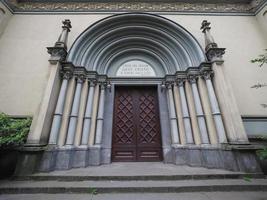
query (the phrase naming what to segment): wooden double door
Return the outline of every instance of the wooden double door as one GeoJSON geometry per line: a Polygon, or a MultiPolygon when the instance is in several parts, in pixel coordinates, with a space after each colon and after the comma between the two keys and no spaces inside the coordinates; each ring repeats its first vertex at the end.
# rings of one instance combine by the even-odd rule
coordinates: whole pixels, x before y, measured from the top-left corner
{"type": "Polygon", "coordinates": [[[158,108],[157,87],[116,87],[114,110],[113,130],[112,145],[112,161],[151,161],[162,161],[162,146],[160,130],[159,112],[158,108]]]}

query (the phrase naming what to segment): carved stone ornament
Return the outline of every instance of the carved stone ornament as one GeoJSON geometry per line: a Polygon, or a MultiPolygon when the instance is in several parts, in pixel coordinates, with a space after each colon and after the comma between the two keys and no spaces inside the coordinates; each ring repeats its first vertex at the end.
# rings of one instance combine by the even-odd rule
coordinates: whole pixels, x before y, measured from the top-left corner
{"type": "Polygon", "coordinates": [[[183,87],[186,80],[185,78],[180,78],[178,79],[177,80],[177,84],[179,87],[183,87]]]}
{"type": "Polygon", "coordinates": [[[78,75],[77,76],[77,83],[83,83],[85,81],[86,77],[84,74],[80,74],[78,75]]]}
{"type": "Polygon", "coordinates": [[[202,73],[202,77],[206,80],[211,80],[214,75],[213,71],[205,71],[202,73]]]}
{"type": "Polygon", "coordinates": [[[29,1],[25,0],[21,1],[13,0],[4,0],[9,7],[15,12],[65,12],[88,12],[92,11],[99,12],[107,11],[114,12],[125,12],[129,11],[146,12],[166,12],[170,11],[175,12],[197,12],[195,13],[204,12],[213,12],[218,13],[222,12],[235,13],[255,13],[265,0],[254,0],[250,3],[245,2],[240,4],[240,0],[236,3],[235,1],[224,1],[226,2],[219,1],[215,2],[210,0],[206,0],[206,2],[202,3],[195,1],[183,2],[185,1],[158,1],[154,2],[142,1],[141,0],[128,2],[127,1],[117,2],[107,0],[103,1],[98,0],[85,2],[86,1],[71,1],[59,2],[53,1],[47,2],[44,0],[29,1]]]}
{"type": "Polygon", "coordinates": [[[63,25],[62,27],[63,29],[67,29],[68,32],[70,32],[70,28],[72,28],[71,23],[72,22],[68,19],[64,19],[66,20],[62,21],[63,25]]]}
{"type": "Polygon", "coordinates": [[[67,71],[63,73],[62,71],[63,76],[62,74],[63,79],[65,79],[70,80],[68,79],[72,78],[73,74],[72,72],[68,71],[67,71]]]}
{"type": "Polygon", "coordinates": [[[47,47],[48,52],[51,56],[49,60],[49,61],[51,64],[55,64],[59,61],[64,61],[66,59],[67,53],[66,49],[62,47],[47,47]]]}
{"type": "Polygon", "coordinates": [[[189,75],[188,77],[188,81],[192,84],[196,83],[198,77],[195,75],[189,75]]]}
{"type": "Polygon", "coordinates": [[[207,52],[206,51],[206,55],[209,61],[214,62],[214,61],[219,63],[223,63],[223,61],[222,57],[225,53],[225,48],[209,48],[207,52]]]}

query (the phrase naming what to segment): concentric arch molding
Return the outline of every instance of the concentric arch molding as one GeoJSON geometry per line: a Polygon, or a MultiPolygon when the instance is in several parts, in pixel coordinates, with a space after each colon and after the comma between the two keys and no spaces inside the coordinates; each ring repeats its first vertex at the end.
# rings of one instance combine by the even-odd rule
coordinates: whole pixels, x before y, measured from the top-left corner
{"type": "Polygon", "coordinates": [[[148,64],[155,67],[154,70],[158,76],[163,76],[166,74],[172,74],[178,71],[183,71],[190,67],[196,67],[207,60],[204,51],[196,39],[186,30],[181,26],[174,22],[168,19],[158,15],[145,13],[126,13],[124,14],[117,14],[103,19],[88,27],[74,42],[68,53],[67,61],[72,63],[76,66],[84,67],[89,71],[96,71],[100,74],[114,75],[120,66],[124,63],[137,60],[148,64]]]}
{"type": "Polygon", "coordinates": [[[201,1],[193,0],[153,0],[153,2],[148,0],[135,0],[131,1],[121,0],[117,0],[115,3],[111,0],[75,0],[71,1],[49,0],[2,0],[14,13],[33,12],[102,12],[172,12],[195,13],[199,13],[203,14],[214,13],[245,14],[249,15],[255,14],[262,6],[267,0],[199,0],[201,1]]]}

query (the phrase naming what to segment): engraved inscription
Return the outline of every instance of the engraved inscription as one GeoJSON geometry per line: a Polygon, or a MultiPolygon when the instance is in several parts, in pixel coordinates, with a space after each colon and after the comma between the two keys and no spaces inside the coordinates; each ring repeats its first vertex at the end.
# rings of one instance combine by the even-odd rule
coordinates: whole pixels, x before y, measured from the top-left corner
{"type": "Polygon", "coordinates": [[[120,66],[116,74],[116,76],[131,77],[155,77],[156,75],[156,74],[153,68],[148,64],[142,61],[137,60],[133,60],[128,62],[127,62],[120,66]]]}

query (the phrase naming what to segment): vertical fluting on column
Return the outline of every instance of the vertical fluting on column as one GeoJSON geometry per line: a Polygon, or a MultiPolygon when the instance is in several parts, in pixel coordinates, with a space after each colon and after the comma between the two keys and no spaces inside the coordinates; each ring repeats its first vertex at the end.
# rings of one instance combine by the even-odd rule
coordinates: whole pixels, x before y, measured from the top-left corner
{"type": "Polygon", "coordinates": [[[93,146],[94,145],[95,137],[96,121],[97,114],[98,108],[99,92],[99,85],[98,83],[95,87],[93,103],[93,108],[91,122],[90,130],[89,135],[89,140],[88,142],[89,146],[93,146]]]}
{"type": "Polygon", "coordinates": [[[180,94],[180,98],[181,102],[182,110],[184,124],[186,137],[186,143],[188,144],[192,144],[194,143],[193,138],[191,125],[189,113],[187,103],[186,97],[184,89],[184,79],[179,79],[178,81],[178,85],[180,94]]]}
{"type": "Polygon", "coordinates": [[[173,94],[172,90],[172,86],[173,85],[169,84],[167,86],[168,98],[169,108],[169,115],[171,126],[171,132],[172,140],[172,144],[179,144],[179,134],[178,130],[177,121],[175,110],[173,94]]]}
{"type": "Polygon", "coordinates": [[[205,81],[201,76],[198,80],[199,92],[203,107],[204,113],[206,117],[206,120],[208,132],[211,144],[218,144],[218,140],[217,133],[215,125],[213,118],[212,111],[211,112],[210,102],[206,85],[205,81]]]}
{"type": "MultiPolygon", "coordinates": [[[[176,112],[178,125],[179,135],[180,133],[181,144],[184,145],[187,143],[186,139],[184,123],[183,117],[181,104],[179,91],[177,86],[176,83],[173,87],[174,100],[176,109],[176,112]]],[[[190,128],[191,130],[191,127],[190,128]]]]}
{"type": "Polygon", "coordinates": [[[53,118],[50,134],[49,143],[51,145],[56,145],[58,140],[58,137],[61,125],[62,118],[64,106],[66,98],[67,88],[68,84],[68,80],[69,80],[71,76],[68,72],[63,75],[63,79],[60,90],[57,102],[56,107],[53,118]]]}
{"type": "Polygon", "coordinates": [[[79,111],[77,126],[75,136],[74,144],[75,146],[79,146],[81,143],[82,132],[84,117],[86,105],[87,100],[88,88],[88,80],[86,79],[83,85],[81,97],[79,111]]]}
{"type": "Polygon", "coordinates": [[[201,143],[204,144],[209,144],[209,140],[207,131],[205,119],[202,107],[202,105],[199,94],[197,84],[197,77],[195,76],[189,76],[189,81],[191,84],[193,95],[194,102],[196,114],[198,122],[200,133],[201,139],[201,143]]]}
{"type": "Polygon", "coordinates": [[[77,121],[79,109],[81,95],[82,85],[84,80],[82,79],[85,77],[78,77],[77,80],[75,92],[72,108],[70,117],[68,130],[67,135],[66,145],[73,145],[74,143],[75,132],[76,130],[77,125],[77,121]]]}
{"type": "Polygon", "coordinates": [[[97,119],[96,132],[95,143],[96,145],[100,145],[102,141],[103,126],[104,112],[105,93],[105,86],[103,82],[100,87],[101,88],[100,93],[99,103],[98,110],[97,119]]]}
{"type": "Polygon", "coordinates": [[[218,103],[217,98],[214,91],[213,85],[211,79],[211,73],[204,73],[204,77],[206,82],[208,93],[209,98],[210,100],[211,108],[217,132],[219,141],[219,143],[227,143],[227,140],[225,131],[224,126],[221,115],[220,109],[218,103]]]}
{"type": "Polygon", "coordinates": [[[196,114],[192,92],[191,86],[188,80],[186,80],[185,83],[185,88],[186,94],[189,110],[191,121],[191,122],[193,133],[195,144],[197,145],[201,144],[201,141],[199,128],[197,119],[196,114]]]}
{"type": "Polygon", "coordinates": [[[76,81],[75,82],[75,77],[73,77],[68,85],[68,89],[67,93],[66,100],[65,104],[62,118],[62,122],[59,134],[58,144],[59,146],[63,146],[65,143],[66,135],[68,127],[69,117],[71,110],[73,99],[75,89],[75,85],[76,81]]]}
{"type": "Polygon", "coordinates": [[[81,144],[83,145],[87,145],[88,143],[90,130],[92,115],[93,106],[94,90],[95,84],[92,82],[90,82],[90,85],[87,99],[86,108],[84,119],[82,134],[82,139],[81,144]]]}

